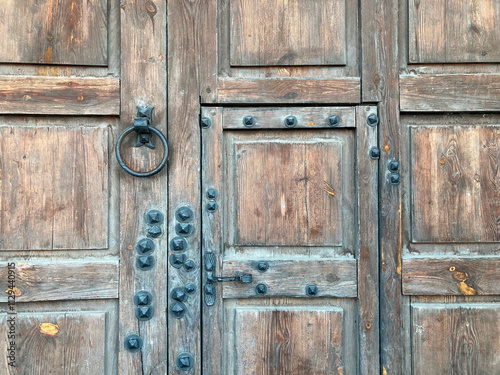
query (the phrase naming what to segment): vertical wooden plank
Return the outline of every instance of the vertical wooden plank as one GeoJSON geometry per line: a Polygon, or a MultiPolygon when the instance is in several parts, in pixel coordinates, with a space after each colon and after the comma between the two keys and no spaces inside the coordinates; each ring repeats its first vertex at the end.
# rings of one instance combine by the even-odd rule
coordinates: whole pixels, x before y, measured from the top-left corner
{"type": "MultiPolygon", "coordinates": [[[[385,69],[386,59],[385,53],[387,48],[386,41],[383,34],[388,31],[390,33],[392,29],[386,30],[385,23],[390,21],[384,17],[384,0],[360,0],[361,36],[361,78],[362,102],[377,102],[381,101],[387,78],[385,69]]],[[[395,38],[394,42],[398,41],[395,38]]]]}
{"type": "MultiPolygon", "coordinates": [[[[167,175],[164,171],[152,177],[141,179],[129,175],[122,171],[120,175],[121,196],[120,209],[120,304],[119,373],[124,374],[162,374],[167,372],[166,310],[167,306],[166,294],[167,286],[167,239],[165,222],[161,226],[163,233],[158,239],[154,239],[156,249],[152,254],[155,258],[155,264],[151,270],[143,271],[136,268],[136,245],[139,239],[146,237],[145,214],[151,209],[157,209],[165,214],[167,203],[167,175]],[[136,317],[133,296],[140,290],[152,292],[155,314],[151,320],[139,322],[136,317]],[[126,351],[124,347],[124,339],[131,334],[137,334],[142,337],[144,345],[141,351],[133,354],[126,351]]],[[[162,0],[148,1],[128,0],[121,3],[121,25],[122,87],[121,91],[122,125],[120,131],[131,125],[136,114],[136,105],[150,105],[155,107],[152,124],[164,133],[166,132],[166,1],[162,0]]],[[[122,148],[123,158],[132,159],[144,169],[152,168],[163,158],[161,146],[154,151],[144,148],[132,148],[135,139],[131,136],[122,148]]],[[[159,143],[158,138],[153,136],[153,142],[159,143]]]]}
{"type": "Polygon", "coordinates": [[[357,150],[358,172],[358,212],[359,234],[358,261],[358,293],[359,301],[360,373],[365,375],[370,374],[380,374],[379,359],[379,265],[378,240],[378,162],[370,158],[370,149],[378,146],[378,126],[372,127],[367,124],[367,117],[373,114],[377,114],[377,107],[371,106],[359,106],[357,110],[357,150]]]}

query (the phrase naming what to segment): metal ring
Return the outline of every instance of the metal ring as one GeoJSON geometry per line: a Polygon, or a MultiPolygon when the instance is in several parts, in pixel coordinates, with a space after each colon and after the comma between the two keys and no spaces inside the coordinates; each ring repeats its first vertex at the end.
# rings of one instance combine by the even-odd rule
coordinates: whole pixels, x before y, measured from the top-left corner
{"type": "Polygon", "coordinates": [[[166,164],[168,155],[168,148],[167,141],[164,135],[156,128],[150,125],[149,129],[160,138],[164,147],[164,155],[162,160],[160,164],[154,169],[150,171],[146,172],[138,172],[134,171],[127,166],[123,160],[120,153],[120,147],[123,140],[126,136],[135,130],[133,126],[124,130],[119,137],[115,148],[116,154],[117,159],[120,166],[128,173],[133,176],[138,177],[148,177],[152,176],[156,174],[162,170],[166,164]]]}

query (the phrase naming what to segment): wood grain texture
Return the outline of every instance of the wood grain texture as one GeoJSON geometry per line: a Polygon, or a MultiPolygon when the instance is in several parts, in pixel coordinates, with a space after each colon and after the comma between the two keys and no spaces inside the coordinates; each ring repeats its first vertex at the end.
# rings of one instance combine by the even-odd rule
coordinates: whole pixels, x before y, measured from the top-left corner
{"type": "Polygon", "coordinates": [[[32,114],[55,115],[118,115],[120,111],[120,82],[118,78],[87,78],[37,77],[1,76],[0,81],[0,114],[32,114]]]}
{"type": "Polygon", "coordinates": [[[0,41],[0,62],[81,65],[107,65],[107,30],[108,4],[107,0],[69,1],[29,0],[3,0],[0,9],[0,17],[3,21],[0,25],[0,35],[4,36],[0,41]]]}
{"type": "Polygon", "coordinates": [[[411,137],[412,168],[411,172],[412,184],[412,240],[416,242],[495,242],[500,240],[500,191],[499,187],[500,179],[498,160],[499,153],[500,131],[498,127],[473,126],[463,127],[458,126],[450,127],[441,126],[412,128],[411,137]]]}
{"type": "Polygon", "coordinates": [[[355,109],[350,107],[318,107],[289,107],[285,109],[277,107],[260,107],[248,109],[246,108],[225,108],[223,111],[223,125],[224,129],[257,129],[261,128],[272,129],[286,129],[284,122],[285,118],[289,116],[294,116],[297,120],[297,125],[293,128],[303,128],[312,129],[325,128],[329,129],[346,127],[349,128],[356,126],[355,115],[355,109]],[[243,118],[248,115],[252,115],[255,120],[255,124],[250,128],[244,126],[243,118]],[[339,123],[334,127],[329,125],[328,118],[333,115],[339,116],[339,123]]]}
{"type": "Polygon", "coordinates": [[[257,2],[250,0],[234,0],[230,2],[231,52],[231,65],[240,66],[279,66],[314,65],[345,65],[346,34],[345,0],[316,0],[304,1],[294,0],[257,2]]]}
{"type": "Polygon", "coordinates": [[[388,73],[386,69],[385,53],[390,52],[390,48],[382,48],[382,46],[386,46],[384,36],[388,38],[391,37],[392,28],[386,26],[392,20],[387,15],[383,13],[383,2],[379,0],[360,0],[360,6],[361,58],[361,73],[362,95],[362,102],[378,102],[382,100],[382,91],[387,83],[388,73]]]}
{"type": "MultiPolygon", "coordinates": [[[[106,312],[52,312],[50,313],[19,313],[16,317],[16,360],[17,368],[5,365],[3,374],[8,375],[49,374],[60,375],[91,375],[104,374],[105,364],[105,348],[106,312]]],[[[8,319],[13,315],[0,314],[0,325],[4,333],[8,331],[8,319]]],[[[1,339],[0,344],[0,350],[7,353],[7,340],[1,339]]]]}
{"type": "Polygon", "coordinates": [[[236,308],[235,313],[235,350],[236,374],[243,374],[269,375],[301,374],[315,375],[324,374],[343,374],[344,365],[342,357],[343,347],[343,332],[342,328],[343,312],[340,308],[329,308],[304,310],[294,308],[270,307],[268,308],[236,308]]]}
{"type": "Polygon", "coordinates": [[[218,102],[222,104],[255,103],[265,103],[269,104],[288,103],[312,103],[316,104],[325,103],[333,103],[338,104],[347,103],[351,104],[360,102],[360,78],[316,79],[288,78],[250,78],[246,79],[236,78],[219,78],[218,102]]]}
{"type": "Polygon", "coordinates": [[[409,62],[414,63],[452,63],[475,62],[500,62],[500,50],[498,46],[500,42],[500,3],[495,0],[473,0],[466,2],[458,0],[409,0],[409,62]]]}
{"type": "Polygon", "coordinates": [[[2,206],[0,227],[1,229],[0,250],[93,249],[102,249],[108,247],[108,132],[107,128],[81,127],[70,128],[58,127],[17,127],[1,126],[0,131],[0,201],[2,206]]]}
{"type": "Polygon", "coordinates": [[[267,285],[268,289],[266,297],[304,297],[306,286],[312,284],[318,286],[318,297],[357,297],[357,262],[353,259],[323,259],[319,260],[268,260],[269,268],[266,272],[257,272],[257,261],[237,260],[223,260],[223,276],[230,276],[248,273],[253,275],[252,283],[227,283],[223,285],[223,298],[250,298],[256,296],[255,289],[256,285],[263,283],[267,285]]]}
{"type": "MultiPolygon", "coordinates": [[[[57,261],[51,262],[35,260],[26,261],[13,259],[8,262],[16,262],[15,273],[15,284],[20,294],[16,298],[16,302],[99,299],[118,298],[119,267],[117,261],[75,261],[71,262],[63,261],[57,261]]],[[[9,287],[7,283],[8,270],[7,265],[0,270],[1,279],[0,286],[0,302],[7,302],[7,291],[9,287]]]]}
{"type": "Polygon", "coordinates": [[[437,74],[435,75],[402,75],[400,78],[400,101],[401,111],[414,112],[453,112],[476,111],[500,111],[500,74],[437,74]]]}
{"type": "Polygon", "coordinates": [[[412,304],[412,346],[414,375],[429,374],[429,369],[438,374],[476,375],[485,374],[497,374],[500,367],[499,345],[500,341],[500,306],[497,302],[490,304],[412,304]]]}
{"type": "Polygon", "coordinates": [[[409,258],[403,258],[403,293],[409,295],[496,295],[500,294],[500,286],[498,282],[500,278],[500,260],[495,257],[441,257],[437,258],[427,257],[409,258]]]}

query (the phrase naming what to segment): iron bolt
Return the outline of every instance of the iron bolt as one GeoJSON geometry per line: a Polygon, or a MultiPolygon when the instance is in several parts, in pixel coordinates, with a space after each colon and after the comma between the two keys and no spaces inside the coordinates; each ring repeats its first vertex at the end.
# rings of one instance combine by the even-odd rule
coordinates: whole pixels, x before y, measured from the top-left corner
{"type": "Polygon", "coordinates": [[[159,237],[162,233],[162,231],[160,227],[156,225],[155,225],[148,229],[148,235],[154,238],[155,238],[159,237]]]}
{"type": "Polygon", "coordinates": [[[208,199],[216,199],[218,195],[217,189],[211,188],[207,190],[206,195],[208,199]]]}
{"type": "Polygon", "coordinates": [[[400,164],[397,160],[393,159],[389,161],[388,166],[388,170],[391,172],[398,172],[400,168],[400,164]]]}
{"type": "Polygon", "coordinates": [[[370,114],[367,118],[367,124],[370,126],[374,127],[378,125],[379,121],[379,117],[375,114],[370,114]]]}
{"type": "Polygon", "coordinates": [[[330,115],[328,119],[328,125],[332,127],[335,127],[339,125],[340,123],[340,119],[338,115],[330,115]]]}
{"type": "Polygon", "coordinates": [[[154,243],[152,240],[148,239],[144,239],[140,240],[137,246],[137,249],[138,253],[143,254],[147,254],[153,251],[155,247],[154,243]]]}
{"type": "Polygon", "coordinates": [[[312,284],[306,287],[306,295],[311,296],[316,296],[318,292],[318,289],[316,285],[312,284]]]}
{"type": "Polygon", "coordinates": [[[184,269],[188,272],[193,271],[196,267],[195,263],[194,261],[189,259],[184,264],[184,269]]]}
{"type": "Polygon", "coordinates": [[[125,348],[130,352],[134,353],[140,351],[142,347],[143,343],[141,338],[137,335],[133,334],[126,337],[124,344],[125,348]]]}
{"type": "Polygon", "coordinates": [[[251,127],[255,124],[255,120],[253,116],[249,115],[243,118],[243,125],[246,127],[251,127]]]}
{"type": "Polygon", "coordinates": [[[210,118],[204,117],[202,117],[201,120],[201,127],[204,129],[210,128],[211,124],[211,122],[210,118]]]}
{"type": "Polygon", "coordinates": [[[134,297],[134,304],[137,306],[143,306],[150,305],[152,301],[152,296],[149,292],[145,291],[138,291],[134,297]]]}
{"type": "Polygon", "coordinates": [[[210,201],[212,202],[208,202],[206,206],[207,211],[212,213],[217,211],[218,207],[218,206],[217,202],[216,202],[210,201]]]}
{"type": "Polygon", "coordinates": [[[390,184],[394,185],[398,185],[400,182],[400,177],[399,173],[391,173],[389,176],[389,180],[390,184]]]}
{"type": "Polygon", "coordinates": [[[178,254],[171,254],[169,258],[171,266],[177,269],[181,268],[184,263],[186,260],[186,255],[182,254],[176,255],[178,254]]]}
{"type": "Polygon", "coordinates": [[[149,320],[153,317],[154,313],[154,308],[151,306],[145,306],[141,307],[137,307],[136,311],[136,315],[137,319],[141,321],[145,321],[149,320]]]}
{"type": "Polygon", "coordinates": [[[148,256],[141,256],[137,257],[136,262],[137,267],[142,270],[148,270],[152,268],[154,264],[154,257],[150,255],[148,256]]]}
{"type": "Polygon", "coordinates": [[[176,233],[182,236],[187,236],[191,234],[193,230],[193,226],[192,224],[184,223],[177,223],[175,227],[176,231],[176,233]]]}
{"type": "Polygon", "coordinates": [[[163,221],[163,216],[161,212],[157,210],[150,210],[146,215],[146,222],[149,224],[161,224],[163,221]]]}
{"type": "Polygon", "coordinates": [[[297,118],[294,116],[288,116],[287,118],[286,116],[284,123],[286,127],[295,127],[297,124],[297,118]]]}
{"type": "Polygon", "coordinates": [[[380,149],[376,147],[374,147],[370,149],[370,157],[371,159],[378,160],[380,157],[380,149]]]}
{"type": "Polygon", "coordinates": [[[195,292],[196,290],[196,285],[192,283],[187,283],[184,288],[186,293],[190,294],[195,292]]]}
{"type": "Polygon", "coordinates": [[[192,210],[188,207],[186,206],[182,206],[184,207],[180,207],[176,212],[176,219],[181,222],[186,222],[191,220],[193,216],[193,214],[192,210]]]}
{"type": "Polygon", "coordinates": [[[266,294],[267,292],[267,287],[266,285],[261,283],[262,284],[258,284],[255,289],[257,294],[262,295],[266,294]]]}
{"type": "Polygon", "coordinates": [[[181,237],[175,237],[170,241],[170,245],[173,251],[182,251],[186,249],[187,248],[187,244],[185,239],[181,237]]]}
{"type": "Polygon", "coordinates": [[[185,315],[186,311],[186,306],[181,302],[177,302],[173,304],[172,304],[170,308],[170,310],[175,319],[179,319],[183,317],[185,315]]]}
{"type": "Polygon", "coordinates": [[[184,371],[189,371],[193,366],[194,360],[192,356],[190,354],[186,353],[181,353],[177,358],[176,363],[179,370],[184,371]]]}
{"type": "Polygon", "coordinates": [[[269,266],[268,262],[264,261],[259,261],[257,265],[257,270],[261,272],[264,272],[268,270],[269,266]]]}
{"type": "Polygon", "coordinates": [[[205,287],[205,294],[210,295],[210,296],[215,295],[215,288],[213,284],[211,283],[207,283],[205,287]]]}
{"type": "Polygon", "coordinates": [[[188,297],[183,288],[174,288],[171,292],[171,298],[176,301],[181,302],[182,302],[186,301],[188,297]]]}

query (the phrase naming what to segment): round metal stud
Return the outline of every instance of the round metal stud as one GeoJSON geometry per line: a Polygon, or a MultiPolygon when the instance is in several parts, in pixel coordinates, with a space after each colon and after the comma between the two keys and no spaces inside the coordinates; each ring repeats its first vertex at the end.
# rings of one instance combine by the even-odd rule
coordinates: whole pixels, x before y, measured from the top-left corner
{"type": "Polygon", "coordinates": [[[184,263],[184,267],[185,271],[189,272],[193,271],[196,267],[196,265],[194,261],[190,259],[189,259],[184,263]]]}
{"type": "Polygon", "coordinates": [[[151,306],[142,306],[136,308],[136,315],[137,319],[141,321],[145,321],[149,320],[153,317],[154,313],[154,308],[151,306]]]}
{"type": "Polygon", "coordinates": [[[194,362],[194,360],[192,356],[188,353],[181,353],[183,354],[179,354],[176,360],[176,363],[179,370],[184,371],[188,371],[192,369],[194,362]]]}
{"type": "Polygon", "coordinates": [[[204,117],[202,117],[201,120],[201,125],[202,129],[205,129],[210,128],[211,124],[211,122],[210,118],[204,117]]]}
{"type": "Polygon", "coordinates": [[[155,261],[153,256],[149,255],[147,256],[141,256],[137,257],[136,262],[137,267],[141,270],[145,271],[151,269],[154,265],[155,261]]]}
{"type": "Polygon", "coordinates": [[[400,183],[400,174],[398,173],[391,173],[389,176],[389,181],[391,185],[399,185],[400,183]]]}
{"type": "Polygon", "coordinates": [[[154,225],[150,228],[149,228],[147,232],[149,237],[155,238],[159,237],[162,233],[162,232],[161,228],[158,225],[154,225]]]}
{"type": "Polygon", "coordinates": [[[369,154],[370,154],[370,158],[374,160],[378,160],[380,157],[380,149],[376,147],[372,147],[374,148],[371,148],[369,154]]]}
{"type": "Polygon", "coordinates": [[[170,295],[173,300],[180,302],[185,302],[188,298],[188,296],[183,288],[177,287],[179,288],[175,288],[171,291],[170,295]]]}
{"type": "Polygon", "coordinates": [[[340,123],[340,119],[338,115],[332,115],[328,117],[328,125],[331,127],[335,127],[339,125],[340,123]]]}
{"type": "Polygon", "coordinates": [[[378,125],[379,121],[379,117],[375,114],[370,114],[367,118],[367,124],[370,126],[374,127],[378,125]]]}
{"type": "Polygon", "coordinates": [[[257,270],[260,272],[264,272],[268,270],[269,269],[269,265],[268,262],[264,261],[259,261],[257,264],[257,270]]]}
{"type": "Polygon", "coordinates": [[[188,222],[192,220],[193,216],[193,212],[190,207],[184,206],[182,207],[181,207],[177,210],[175,215],[177,220],[180,222],[188,222]]]}
{"type": "Polygon", "coordinates": [[[217,211],[218,210],[218,206],[217,202],[211,201],[207,203],[206,208],[208,212],[212,213],[217,211]]]}
{"type": "Polygon", "coordinates": [[[289,116],[285,118],[284,123],[286,127],[291,128],[295,127],[297,124],[297,118],[294,116],[289,116]]]}
{"type": "Polygon", "coordinates": [[[260,283],[262,284],[258,284],[255,289],[257,294],[262,295],[263,295],[267,294],[267,291],[268,289],[266,284],[260,283]]]}
{"type": "Polygon", "coordinates": [[[174,318],[179,319],[180,319],[185,315],[186,311],[186,307],[184,303],[180,302],[176,302],[170,305],[170,311],[174,318]]]}
{"type": "Polygon", "coordinates": [[[187,283],[184,288],[186,292],[186,293],[191,294],[195,292],[196,290],[196,285],[193,283],[187,283]]]}
{"type": "Polygon", "coordinates": [[[151,210],[147,212],[146,217],[146,223],[151,224],[161,224],[163,221],[163,215],[160,211],[156,210],[151,210]]]}
{"type": "Polygon", "coordinates": [[[127,351],[134,353],[140,351],[143,345],[143,342],[140,336],[133,334],[134,335],[130,335],[125,338],[124,345],[127,351]]]}
{"type": "Polygon", "coordinates": [[[148,254],[154,251],[155,247],[155,246],[154,242],[150,239],[143,239],[138,242],[138,243],[136,247],[137,252],[142,255],[148,254]]]}
{"type": "Polygon", "coordinates": [[[175,227],[176,233],[181,236],[183,236],[185,237],[190,235],[193,231],[193,225],[188,223],[177,223],[175,227]]]}
{"type": "Polygon", "coordinates": [[[318,293],[318,289],[316,285],[312,284],[306,287],[306,295],[312,297],[317,295],[318,293]]]}
{"type": "Polygon", "coordinates": [[[185,239],[181,237],[174,237],[170,242],[170,246],[171,250],[176,251],[182,251],[186,250],[187,246],[187,243],[185,239]]]}
{"type": "Polygon", "coordinates": [[[153,297],[152,297],[151,293],[150,293],[146,291],[140,291],[136,293],[134,297],[134,304],[137,306],[146,306],[151,304],[152,300],[153,297]]]}
{"type": "Polygon", "coordinates": [[[208,199],[212,200],[217,198],[218,196],[218,191],[216,189],[212,188],[211,188],[207,190],[206,195],[208,199]]]}
{"type": "Polygon", "coordinates": [[[186,255],[184,254],[171,254],[169,258],[170,263],[174,268],[179,269],[183,266],[186,260],[186,255]]]}
{"type": "Polygon", "coordinates": [[[398,172],[400,168],[400,164],[397,160],[393,159],[389,161],[388,166],[388,170],[391,172],[398,172]]]}
{"type": "Polygon", "coordinates": [[[248,115],[243,118],[243,125],[246,127],[251,127],[255,125],[255,120],[253,116],[249,115],[248,115]]]}

